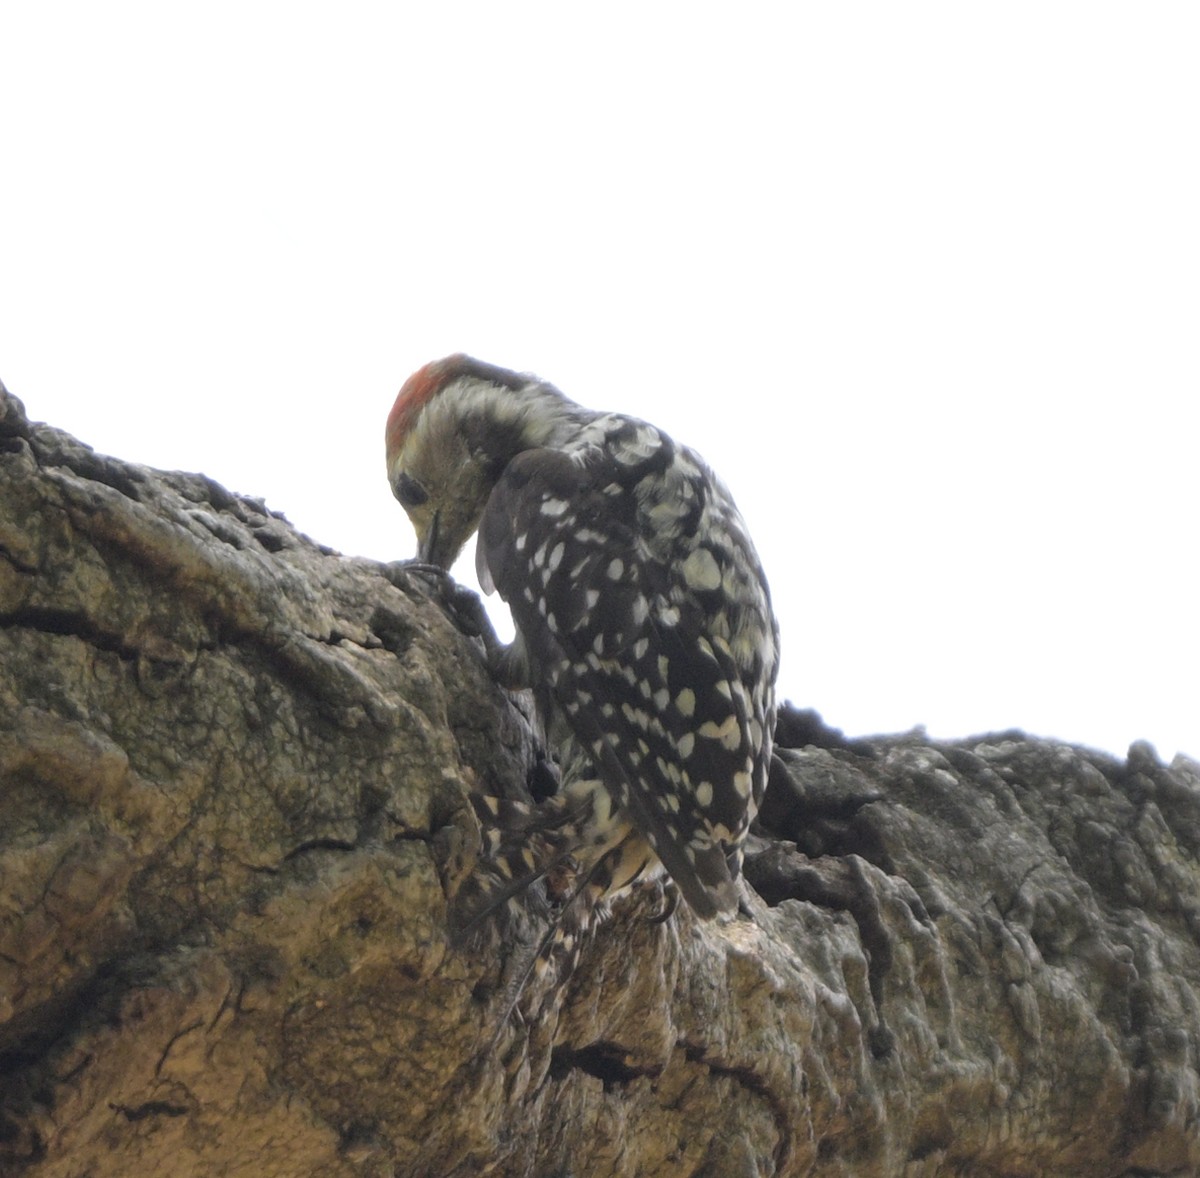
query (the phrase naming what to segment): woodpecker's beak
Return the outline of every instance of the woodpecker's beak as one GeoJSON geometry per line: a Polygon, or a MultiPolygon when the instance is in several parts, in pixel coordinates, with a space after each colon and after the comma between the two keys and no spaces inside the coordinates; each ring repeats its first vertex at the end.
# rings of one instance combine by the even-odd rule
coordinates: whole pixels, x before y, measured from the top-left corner
{"type": "Polygon", "coordinates": [[[444,559],[439,559],[438,545],[439,531],[439,514],[435,512],[432,517],[428,529],[418,539],[418,549],[417,558],[420,562],[445,567],[444,559]]]}

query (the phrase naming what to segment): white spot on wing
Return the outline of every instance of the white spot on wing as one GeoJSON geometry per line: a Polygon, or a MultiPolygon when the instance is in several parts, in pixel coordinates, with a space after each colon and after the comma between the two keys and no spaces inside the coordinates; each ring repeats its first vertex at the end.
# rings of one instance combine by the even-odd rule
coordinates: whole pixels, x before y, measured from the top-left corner
{"type": "Polygon", "coordinates": [[[692,552],[682,566],[682,573],[689,586],[695,590],[708,591],[717,589],[721,583],[721,571],[712,553],[708,548],[700,547],[692,552]]]}
{"type": "Polygon", "coordinates": [[[741,742],[741,732],[735,715],[731,714],[719,725],[712,721],[707,721],[700,726],[698,734],[708,739],[718,740],[726,748],[730,750],[736,750],[741,742]]]}

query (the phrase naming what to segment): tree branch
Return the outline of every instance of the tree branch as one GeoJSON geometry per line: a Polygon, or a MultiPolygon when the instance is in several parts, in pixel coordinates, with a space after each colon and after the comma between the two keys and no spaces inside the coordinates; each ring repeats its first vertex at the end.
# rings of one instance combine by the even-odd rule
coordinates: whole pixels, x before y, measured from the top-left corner
{"type": "Polygon", "coordinates": [[[488,924],[465,950],[450,947],[446,901],[472,869],[479,836],[470,791],[520,798],[539,761],[524,702],[492,683],[480,639],[459,632],[419,576],[316,546],[259,501],[233,496],[203,476],[158,472],[98,455],[61,432],[28,422],[19,401],[0,390],[0,1173],[18,1175],[669,1175],[1193,1173],[1200,1165],[1197,1041],[1200,1036],[1200,765],[1134,745],[1127,761],[1010,732],[940,745],[917,735],[849,741],[793,709],[780,720],[781,757],[746,862],[748,917],[705,925],[685,910],[654,925],[655,897],[631,897],[587,944],[572,979],[540,996],[536,1017],[501,1020],[506,983],[545,927],[535,905],[488,924]]]}

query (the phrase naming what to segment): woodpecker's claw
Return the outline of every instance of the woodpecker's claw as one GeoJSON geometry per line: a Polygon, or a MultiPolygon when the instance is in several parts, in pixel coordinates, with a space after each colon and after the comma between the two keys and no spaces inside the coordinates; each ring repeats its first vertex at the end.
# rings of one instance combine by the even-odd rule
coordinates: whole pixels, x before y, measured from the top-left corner
{"type": "Polygon", "coordinates": [[[663,887],[663,905],[661,910],[652,916],[647,918],[648,923],[655,925],[665,924],[674,914],[678,907],[680,896],[678,889],[668,880],[663,887]]]}
{"type": "Polygon", "coordinates": [[[448,571],[439,565],[417,559],[395,562],[397,566],[406,574],[414,575],[419,578],[427,580],[440,588],[452,580],[448,571]]]}

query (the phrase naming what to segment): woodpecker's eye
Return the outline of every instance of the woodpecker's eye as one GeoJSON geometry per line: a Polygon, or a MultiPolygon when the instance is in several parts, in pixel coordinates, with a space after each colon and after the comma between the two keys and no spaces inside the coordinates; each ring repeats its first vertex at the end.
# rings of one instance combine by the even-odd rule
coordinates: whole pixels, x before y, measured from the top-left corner
{"type": "Polygon", "coordinates": [[[404,508],[415,508],[425,503],[428,499],[428,492],[415,480],[405,473],[401,473],[396,481],[394,492],[396,497],[404,508]]]}

